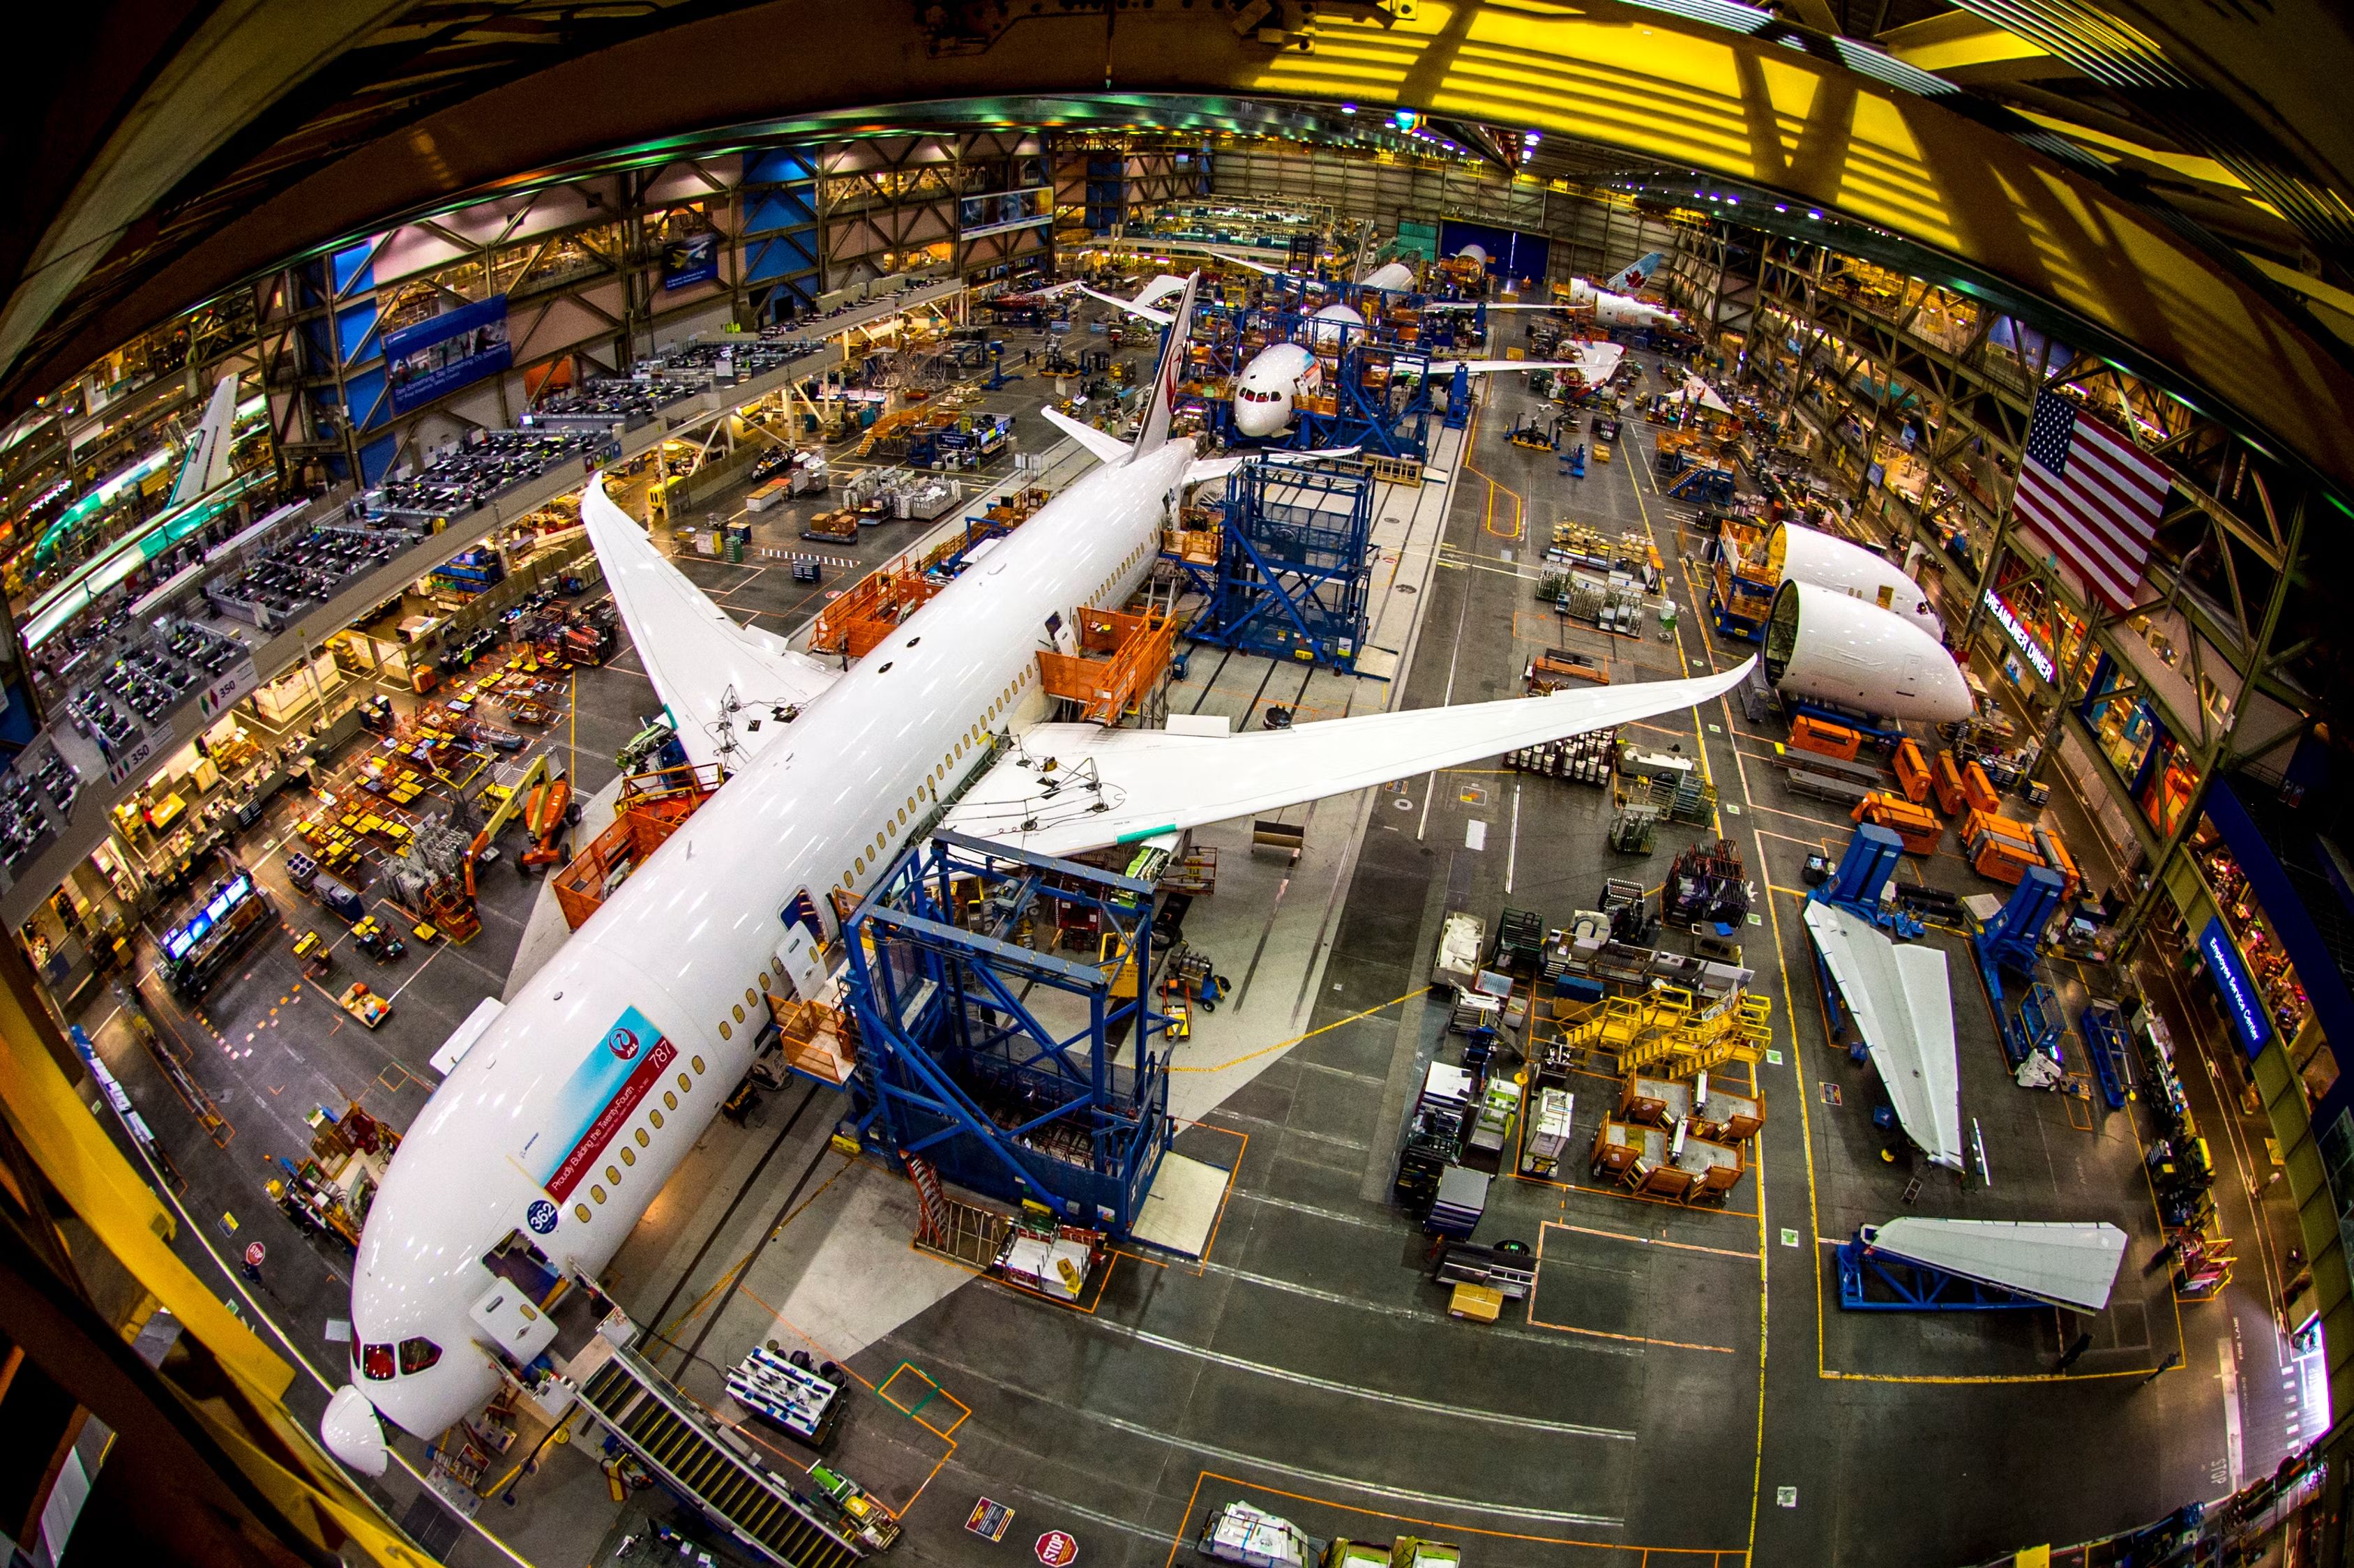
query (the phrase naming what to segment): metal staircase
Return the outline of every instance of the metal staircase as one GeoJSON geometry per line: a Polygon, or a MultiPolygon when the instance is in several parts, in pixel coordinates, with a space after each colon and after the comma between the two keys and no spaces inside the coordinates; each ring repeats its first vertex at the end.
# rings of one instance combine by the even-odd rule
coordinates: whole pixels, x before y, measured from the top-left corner
{"type": "Polygon", "coordinates": [[[1681,1077],[1715,1069],[1729,1062],[1756,1063],[1771,1038],[1770,998],[1744,992],[1729,1003],[1695,1013],[1689,992],[1665,990],[1632,1006],[1648,1009],[1652,1015],[1618,1047],[1618,1067],[1625,1074],[1664,1065],[1667,1075],[1681,1077]]]}
{"type": "Polygon", "coordinates": [[[738,1449],[740,1439],[725,1433],[654,1369],[631,1351],[617,1349],[581,1387],[581,1400],[615,1437],[669,1488],[765,1559],[784,1568],[851,1568],[863,1554],[817,1518],[781,1479],[738,1449]]]}

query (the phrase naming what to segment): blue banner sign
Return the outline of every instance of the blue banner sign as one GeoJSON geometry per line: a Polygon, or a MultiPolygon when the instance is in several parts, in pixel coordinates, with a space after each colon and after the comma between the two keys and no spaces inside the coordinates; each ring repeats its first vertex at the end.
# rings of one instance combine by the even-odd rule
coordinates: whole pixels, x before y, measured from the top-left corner
{"type": "Polygon", "coordinates": [[[2244,1052],[2251,1060],[2260,1054],[2271,1037],[2271,1025],[2261,995],[2221,916],[2211,916],[2200,934],[2198,944],[2244,1052]]]}
{"type": "Polygon", "coordinates": [[[475,381],[507,369],[513,363],[505,295],[502,294],[481,302],[465,305],[385,335],[383,344],[392,408],[397,414],[420,407],[475,381]]]}

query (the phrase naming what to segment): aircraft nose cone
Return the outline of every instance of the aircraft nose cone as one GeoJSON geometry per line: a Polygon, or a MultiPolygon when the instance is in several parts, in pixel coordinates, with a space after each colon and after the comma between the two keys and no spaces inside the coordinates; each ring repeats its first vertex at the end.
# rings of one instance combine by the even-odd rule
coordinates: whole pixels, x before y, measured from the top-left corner
{"type": "Polygon", "coordinates": [[[1239,431],[1247,436],[1261,438],[1278,434],[1284,427],[1284,404],[1278,403],[1248,403],[1236,405],[1235,424],[1239,431]]]}

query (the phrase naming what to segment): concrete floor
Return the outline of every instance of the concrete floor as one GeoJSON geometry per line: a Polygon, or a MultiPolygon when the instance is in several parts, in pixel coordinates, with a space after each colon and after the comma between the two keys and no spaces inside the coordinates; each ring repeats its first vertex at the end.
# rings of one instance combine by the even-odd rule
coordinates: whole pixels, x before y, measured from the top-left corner
{"type": "MultiPolygon", "coordinates": [[[[1663,825],[1658,854],[1634,863],[1607,851],[1604,790],[1481,767],[1319,803],[1299,865],[1251,859],[1241,826],[1209,829],[1222,874],[1186,931],[1241,988],[1177,1057],[1178,1150],[1235,1172],[1206,1258],[1122,1254],[1083,1313],[1057,1308],[915,1252],[905,1181],[828,1149],[844,1097],[801,1085],[763,1098],[741,1125],[716,1122],[608,1273],[667,1369],[716,1406],[720,1372],[764,1338],[843,1360],[862,1380],[832,1461],[906,1515],[901,1554],[973,1563],[1001,1552],[960,1528],[980,1495],[1017,1510],[1008,1542],[1068,1529],[1090,1564],[1168,1564],[1210,1506],[1246,1496],[1319,1533],[1455,1539],[1479,1568],[1636,1562],[1645,1550],[1733,1563],[1957,1563],[2143,1520],[2270,1468],[2298,1439],[2278,1336],[2285,1205],[2232,1080],[2184,1065],[2194,1110],[2220,1137],[2226,1223],[2243,1240],[2241,1278],[2219,1303],[2180,1303],[2142,1269],[2158,1233],[2140,1161],[2141,1114],[2011,1086],[1982,991],[1950,935],[1966,1111],[1984,1130],[1994,1186],[1929,1172],[1911,1213],[2113,1222],[2134,1238],[2115,1305],[2085,1328],[2096,1347],[2062,1377],[2049,1369],[2081,1325],[2058,1312],[1841,1315],[1829,1246],[1899,1212],[1906,1171],[1883,1160],[1864,1073],[1827,1043],[1797,908],[1798,861],[1850,827],[1766,767],[1772,743],[1722,704],[1644,726],[1642,741],[1703,756],[1761,896],[1744,952],[1775,1005],[1776,1049],[1756,1073],[1769,1112],[1745,1181],[1721,1210],[1643,1202],[1594,1181],[1574,1156],[1557,1183],[1499,1180],[1479,1234],[1542,1249],[1536,1295],[1485,1328],[1449,1320],[1414,1224],[1386,1202],[1399,1129],[1425,1063],[1456,1045],[1420,990],[1446,909],[1533,908],[1559,925],[1615,874],[1654,885],[1697,830],[1663,825]],[[2176,1349],[2186,1364],[2145,1386],[2143,1377],[2176,1349]]],[[[1649,483],[1649,430],[1630,420],[1617,460],[1575,482],[1501,440],[1527,394],[1508,376],[1489,388],[1467,452],[1440,454],[1455,485],[1384,493],[1374,644],[1396,658],[1396,686],[1197,652],[1170,706],[1251,722],[1277,701],[1310,717],[1515,694],[1525,657],[1548,645],[1606,655],[1619,682],[1727,667],[1751,651],[1708,635],[1689,514],[1649,483]],[[1534,606],[1532,560],[1560,517],[1650,531],[1681,614],[1676,641],[1609,640],[1534,606]]],[[[334,1382],[345,1260],[302,1243],[259,1193],[260,1159],[308,1142],[301,1113],[350,1095],[402,1126],[430,1087],[423,1059],[512,960],[537,884],[493,874],[481,938],[400,969],[399,1015],[376,1035],[334,1026],[275,942],[178,1029],[239,1131],[225,1160],[202,1157],[186,1115],[114,1028],[100,1039],[191,1180],[185,1204],[222,1251],[264,1234],[272,1253],[260,1302],[334,1382]]],[[[590,1456],[569,1447],[481,1521],[532,1562],[603,1561],[622,1530],[590,1456]]],[[[595,789],[652,694],[628,653],[579,682],[579,784],[595,789]]],[[[686,565],[723,604],[788,633],[848,577],[809,589],[759,558],[686,565]]],[[[457,1563],[506,1561],[395,1476],[385,1495],[457,1563]]],[[[2153,964],[2143,978],[2186,1044],[2220,1037],[2153,964]]],[[[1992,891],[1948,852],[1914,868],[1939,886],[1992,891]]],[[[833,554],[876,562],[915,536],[893,524],[833,554]]],[[[1578,1149],[1616,1089],[1598,1076],[1578,1085],[1578,1149]]],[[[799,548],[785,518],[753,517],[755,550],[799,548]]],[[[2093,842],[2064,788],[2052,807],[2075,845],[2093,842]]],[[[810,1456],[753,1431],[786,1475],[810,1456]]],[[[1026,409],[1046,387],[1032,381],[996,396],[1026,409]]]]}

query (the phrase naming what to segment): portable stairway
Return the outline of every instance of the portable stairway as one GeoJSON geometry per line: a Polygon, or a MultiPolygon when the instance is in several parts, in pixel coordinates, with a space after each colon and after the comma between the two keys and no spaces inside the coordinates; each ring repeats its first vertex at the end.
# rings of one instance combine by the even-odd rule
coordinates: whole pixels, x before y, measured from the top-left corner
{"type": "Polygon", "coordinates": [[[850,1568],[863,1553],[820,1520],[782,1479],[749,1457],[738,1446],[743,1442],[715,1424],[653,1368],[630,1351],[617,1349],[581,1388],[580,1399],[619,1441],[677,1495],[762,1558],[783,1568],[850,1568]]]}
{"type": "Polygon", "coordinates": [[[1614,1050],[1620,1073],[1664,1066],[1668,1075],[1677,1076],[1713,1070],[1729,1062],[1756,1063],[1771,1041],[1770,998],[1742,991],[1705,1009],[1696,1008],[1691,993],[1680,988],[1664,987],[1638,998],[1610,1000],[1592,1007],[1564,1028],[1561,1044],[1572,1048],[1614,1050]]]}

